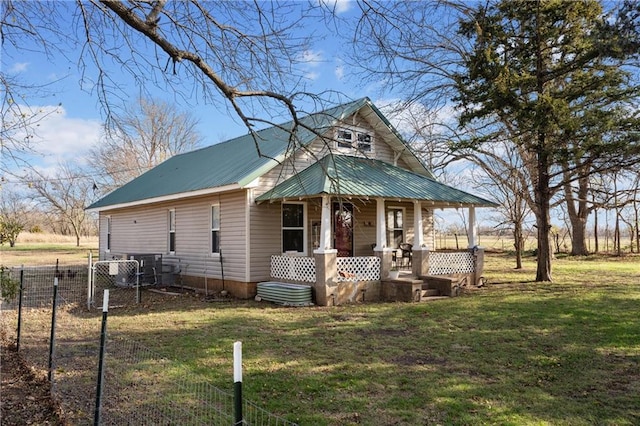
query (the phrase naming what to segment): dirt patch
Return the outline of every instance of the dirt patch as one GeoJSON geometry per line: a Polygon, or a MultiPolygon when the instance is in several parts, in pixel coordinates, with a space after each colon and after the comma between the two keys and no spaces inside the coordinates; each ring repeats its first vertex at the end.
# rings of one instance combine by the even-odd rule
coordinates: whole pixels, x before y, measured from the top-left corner
{"type": "Polygon", "coordinates": [[[8,425],[65,425],[58,415],[58,409],[51,397],[49,383],[44,379],[36,377],[24,363],[15,350],[15,346],[6,340],[4,336],[0,336],[1,346],[0,350],[1,386],[0,411],[0,422],[3,426],[8,425]]]}

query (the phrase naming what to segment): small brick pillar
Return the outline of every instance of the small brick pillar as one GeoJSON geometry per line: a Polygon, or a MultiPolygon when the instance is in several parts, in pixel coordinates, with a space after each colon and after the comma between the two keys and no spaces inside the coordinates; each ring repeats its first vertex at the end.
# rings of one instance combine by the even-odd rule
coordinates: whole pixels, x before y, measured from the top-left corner
{"type": "Polygon", "coordinates": [[[315,303],[319,306],[328,306],[333,305],[334,298],[333,295],[337,296],[336,292],[338,287],[337,276],[337,250],[333,249],[314,251],[315,264],[316,270],[316,281],[313,286],[315,297],[315,303]]]}
{"type": "Polygon", "coordinates": [[[415,277],[419,277],[428,275],[429,269],[429,251],[427,247],[420,247],[412,249],[412,272],[415,277]]]}
{"type": "Polygon", "coordinates": [[[481,280],[483,275],[484,267],[484,256],[485,252],[484,248],[477,246],[469,250],[473,253],[474,265],[474,285],[477,286],[481,284],[481,280]]]}

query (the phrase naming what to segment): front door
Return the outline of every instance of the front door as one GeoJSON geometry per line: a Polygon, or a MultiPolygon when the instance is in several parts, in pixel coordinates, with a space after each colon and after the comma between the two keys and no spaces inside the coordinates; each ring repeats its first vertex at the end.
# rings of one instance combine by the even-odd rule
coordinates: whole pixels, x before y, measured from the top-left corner
{"type": "Polygon", "coordinates": [[[337,203],[333,203],[333,223],[334,247],[337,251],[337,257],[353,257],[353,227],[354,223],[353,212],[353,205],[346,203],[337,203]]]}

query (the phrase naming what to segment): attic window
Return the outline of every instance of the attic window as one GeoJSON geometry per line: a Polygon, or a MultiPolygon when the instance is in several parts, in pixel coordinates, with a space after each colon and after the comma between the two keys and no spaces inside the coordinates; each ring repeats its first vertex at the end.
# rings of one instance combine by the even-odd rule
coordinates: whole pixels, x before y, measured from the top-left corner
{"type": "Polygon", "coordinates": [[[369,133],[363,130],[355,129],[337,129],[336,136],[336,147],[339,151],[352,154],[359,153],[371,153],[373,149],[373,136],[369,133]]]}

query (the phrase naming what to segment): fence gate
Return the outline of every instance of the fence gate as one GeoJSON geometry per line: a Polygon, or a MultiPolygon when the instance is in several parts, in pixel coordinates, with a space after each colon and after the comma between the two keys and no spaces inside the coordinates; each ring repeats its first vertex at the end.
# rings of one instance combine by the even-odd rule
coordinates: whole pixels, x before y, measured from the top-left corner
{"type": "Polygon", "coordinates": [[[109,306],[122,306],[140,302],[140,283],[139,262],[136,260],[110,260],[108,261],[100,261],[93,263],[88,284],[88,290],[87,305],[89,310],[93,307],[102,308],[104,289],[110,289],[109,306]]]}

